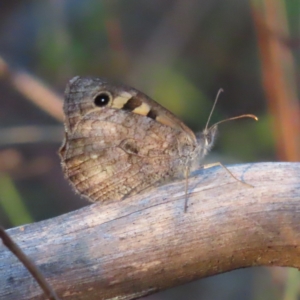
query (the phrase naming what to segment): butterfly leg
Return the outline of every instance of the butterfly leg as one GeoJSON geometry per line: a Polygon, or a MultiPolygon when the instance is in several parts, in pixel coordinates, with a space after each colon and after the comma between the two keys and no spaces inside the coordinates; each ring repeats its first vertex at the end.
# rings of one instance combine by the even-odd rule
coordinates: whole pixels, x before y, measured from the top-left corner
{"type": "Polygon", "coordinates": [[[254,186],[250,184],[246,183],[239,179],[225,166],[220,162],[218,162],[214,163],[205,165],[202,166],[203,169],[208,169],[213,167],[218,166],[222,167],[229,175],[237,181],[249,187],[253,188],[254,186]]]}
{"type": "Polygon", "coordinates": [[[184,209],[184,213],[188,212],[187,211],[188,203],[188,180],[190,172],[190,168],[186,166],[184,174],[185,178],[185,196],[184,209]]]}

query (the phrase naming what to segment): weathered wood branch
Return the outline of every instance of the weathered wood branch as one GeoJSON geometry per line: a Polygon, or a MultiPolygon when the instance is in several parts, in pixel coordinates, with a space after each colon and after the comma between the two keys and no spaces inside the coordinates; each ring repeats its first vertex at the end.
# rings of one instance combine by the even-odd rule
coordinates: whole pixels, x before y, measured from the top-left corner
{"type": "MultiPolygon", "coordinates": [[[[199,171],[198,175],[189,179],[189,205],[187,213],[183,213],[184,201],[184,182],[178,181],[143,194],[135,196],[120,202],[103,205],[95,204],[73,212],[48,220],[8,230],[11,236],[23,250],[40,268],[48,281],[62,299],[132,299],[200,278],[244,267],[266,265],[300,267],[300,163],[260,163],[234,166],[229,167],[235,175],[254,186],[250,188],[235,181],[223,170],[217,167],[212,169],[199,171]]],[[[0,299],[45,299],[39,286],[20,262],[4,246],[0,244],[0,299]]]]}

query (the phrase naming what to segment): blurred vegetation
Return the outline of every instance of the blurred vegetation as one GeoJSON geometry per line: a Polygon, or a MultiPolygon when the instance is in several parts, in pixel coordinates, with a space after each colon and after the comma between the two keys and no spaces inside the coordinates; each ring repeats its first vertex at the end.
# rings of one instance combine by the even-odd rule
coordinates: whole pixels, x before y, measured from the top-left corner
{"type": "MultiPolygon", "coordinates": [[[[259,122],[244,120],[233,121],[220,126],[219,138],[210,160],[215,156],[224,163],[231,163],[282,160],[296,160],[292,147],[300,147],[299,128],[286,138],[285,128],[296,128],[299,117],[297,94],[300,38],[299,33],[300,1],[280,0],[267,1],[261,0],[245,1],[225,0],[175,0],[87,1],[71,0],[26,1],[14,0],[2,2],[0,6],[0,56],[8,65],[11,72],[25,71],[42,81],[62,96],[67,81],[75,75],[90,75],[109,78],[129,84],[141,90],[176,114],[196,131],[203,130],[219,87],[224,89],[212,118],[212,123],[238,114],[251,113],[259,116],[259,122]],[[265,49],[273,49],[265,44],[269,37],[293,57],[288,62],[275,55],[285,70],[294,70],[285,75],[290,84],[280,86],[280,94],[276,83],[267,85],[269,74],[281,79],[281,73],[270,72],[270,61],[266,62],[266,57],[271,56],[265,49]],[[272,27],[270,11],[276,12],[276,28],[272,27]],[[293,95],[282,100],[277,99],[275,95],[293,95]],[[264,32],[271,32],[269,36],[261,38],[264,32]],[[280,118],[283,110],[288,117],[280,118]],[[295,100],[291,105],[288,100],[295,100]]],[[[88,203],[74,194],[62,174],[57,153],[63,134],[63,126],[46,111],[34,105],[15,83],[0,62],[0,125],[1,146],[0,151],[0,213],[1,225],[10,227],[55,216],[81,207],[88,203]],[[43,128],[43,138],[20,134],[5,136],[16,126],[43,128]],[[55,127],[61,130],[61,134],[52,133],[55,127]]],[[[188,293],[188,299],[281,299],[285,288],[275,288],[273,284],[285,286],[286,270],[282,268],[280,280],[275,280],[274,272],[261,269],[252,269],[218,276],[164,293],[148,297],[152,299],[185,299],[188,293]],[[261,271],[270,283],[269,290],[265,292],[263,284],[254,284],[261,271]],[[218,293],[215,288],[216,284],[221,289],[218,293]]],[[[295,299],[298,291],[294,273],[290,273],[288,282],[287,299],[295,299]]]]}

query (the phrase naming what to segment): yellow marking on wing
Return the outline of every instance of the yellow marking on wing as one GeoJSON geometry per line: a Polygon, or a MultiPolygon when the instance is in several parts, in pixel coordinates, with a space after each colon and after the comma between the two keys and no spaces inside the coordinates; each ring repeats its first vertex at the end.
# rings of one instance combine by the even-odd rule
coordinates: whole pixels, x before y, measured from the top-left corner
{"type": "Polygon", "coordinates": [[[151,107],[146,103],[142,103],[141,105],[133,110],[133,114],[134,113],[146,116],[151,109],[151,107]]]}
{"type": "Polygon", "coordinates": [[[128,101],[130,99],[134,96],[133,95],[127,92],[121,92],[117,97],[113,99],[112,104],[112,108],[122,109],[123,107],[128,101]]]}

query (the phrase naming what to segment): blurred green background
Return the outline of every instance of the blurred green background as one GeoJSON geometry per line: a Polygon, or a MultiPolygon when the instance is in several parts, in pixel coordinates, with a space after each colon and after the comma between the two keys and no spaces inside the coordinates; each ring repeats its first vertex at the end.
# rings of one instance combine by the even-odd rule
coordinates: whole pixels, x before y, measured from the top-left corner
{"type": "MultiPolygon", "coordinates": [[[[58,100],[62,95],[67,81],[77,75],[90,75],[109,78],[131,85],[147,94],[173,112],[196,132],[204,128],[215,97],[219,88],[224,89],[212,118],[213,122],[240,114],[251,113],[259,116],[259,123],[247,119],[230,122],[220,126],[218,140],[208,160],[233,163],[286,160],[297,160],[299,141],[299,128],[294,130],[291,137],[285,139],[285,132],[290,132],[299,118],[297,99],[297,65],[299,61],[299,31],[300,1],[228,0],[140,0],[122,1],[118,0],[96,1],[63,0],[31,1],[11,0],[0,3],[0,224],[7,228],[53,217],[80,208],[88,203],[73,193],[70,186],[63,177],[57,152],[63,136],[63,126],[60,120],[60,113],[53,117],[55,109],[61,110],[59,102],[51,107],[52,98],[44,93],[37,93],[35,86],[25,82],[28,78],[56,93],[58,100]],[[272,72],[272,66],[278,61],[284,65],[284,72],[272,72]],[[282,121],[279,114],[284,111],[291,111],[292,106],[294,114],[282,121]],[[277,59],[281,51],[289,54],[290,58],[277,59]],[[286,83],[281,86],[275,82],[281,78],[286,83]],[[272,46],[272,42],[281,47],[279,52],[272,46]],[[272,27],[272,15],[276,20],[276,28],[272,27]],[[40,101],[39,105],[34,104],[35,97],[40,101]],[[275,49],[274,58],[270,53],[275,49]]],[[[288,277],[298,276],[284,269],[251,268],[228,273],[199,281],[151,296],[146,299],[282,299],[287,296],[288,277]]]]}

